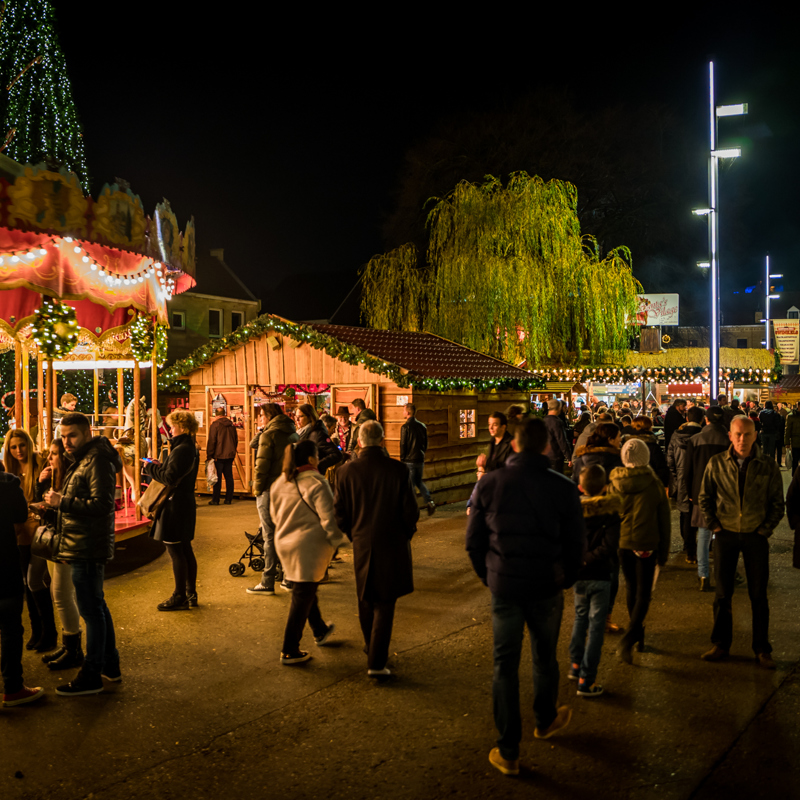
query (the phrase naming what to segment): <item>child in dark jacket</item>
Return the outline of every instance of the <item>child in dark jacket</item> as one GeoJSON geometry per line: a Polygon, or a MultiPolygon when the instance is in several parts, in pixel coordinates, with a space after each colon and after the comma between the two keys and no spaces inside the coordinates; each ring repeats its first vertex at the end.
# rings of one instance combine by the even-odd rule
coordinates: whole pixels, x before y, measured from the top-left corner
{"type": "Polygon", "coordinates": [[[619,545],[621,500],[618,495],[605,494],[607,477],[603,467],[596,463],[584,469],[580,475],[581,501],[587,533],[587,545],[582,567],[574,587],[575,617],[569,650],[571,665],[568,675],[569,679],[578,681],[577,695],[585,697],[595,697],[603,693],[603,687],[596,682],[610,600],[613,557],[619,545]]]}

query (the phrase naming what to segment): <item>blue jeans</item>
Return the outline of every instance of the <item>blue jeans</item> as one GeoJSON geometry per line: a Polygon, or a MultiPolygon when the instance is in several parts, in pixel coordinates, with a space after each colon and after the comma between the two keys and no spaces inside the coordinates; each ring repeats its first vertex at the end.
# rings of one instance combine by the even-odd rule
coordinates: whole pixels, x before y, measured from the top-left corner
{"type": "Polygon", "coordinates": [[[117,674],[119,667],[119,655],[116,647],[115,634],[112,618],[105,601],[103,588],[105,561],[71,561],[70,563],[78,608],[86,628],[86,649],[84,668],[98,675],[106,671],[110,674],[117,674]]]}
{"type": "Polygon", "coordinates": [[[270,493],[268,489],[259,494],[256,500],[264,544],[264,561],[265,565],[262,575],[261,584],[269,589],[273,589],[277,572],[278,561],[274,541],[274,527],[270,513],[270,493]]]}
{"type": "Polygon", "coordinates": [[[697,527],[697,555],[698,577],[707,579],[710,575],[709,568],[709,555],[711,539],[711,533],[710,529],[703,527],[697,527]]]}
{"type": "Polygon", "coordinates": [[[415,488],[419,489],[420,493],[427,504],[432,502],[431,494],[422,480],[424,467],[424,462],[404,462],[409,471],[409,482],[413,492],[415,488]]]}
{"type": "Polygon", "coordinates": [[[611,587],[611,581],[591,580],[577,581],[574,587],[575,617],[569,650],[571,663],[580,665],[580,677],[590,685],[595,681],[600,660],[608,611],[611,587]]]}
{"type": "Polygon", "coordinates": [[[497,744],[503,757],[511,761],[518,758],[522,730],[519,700],[519,668],[525,624],[529,630],[533,660],[534,701],[533,708],[536,726],[542,730],[550,726],[556,717],[559,675],[556,651],[563,611],[563,593],[559,592],[554,596],[544,599],[519,602],[492,595],[494,646],[493,703],[495,724],[499,733],[497,744]]]}

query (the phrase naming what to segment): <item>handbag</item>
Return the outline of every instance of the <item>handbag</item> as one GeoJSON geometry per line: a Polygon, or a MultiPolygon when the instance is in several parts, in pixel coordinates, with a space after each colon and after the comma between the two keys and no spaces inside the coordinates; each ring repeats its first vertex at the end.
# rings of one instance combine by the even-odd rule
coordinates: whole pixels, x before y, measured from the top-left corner
{"type": "Polygon", "coordinates": [[[167,485],[153,479],[137,503],[143,514],[154,522],[157,521],[167,501],[182,480],[190,474],[196,463],[196,458],[185,474],[181,476],[174,485],[167,485]]]}
{"type": "Polygon", "coordinates": [[[50,561],[55,561],[58,551],[61,537],[53,526],[44,524],[37,527],[31,543],[31,554],[43,558],[50,561]]]}

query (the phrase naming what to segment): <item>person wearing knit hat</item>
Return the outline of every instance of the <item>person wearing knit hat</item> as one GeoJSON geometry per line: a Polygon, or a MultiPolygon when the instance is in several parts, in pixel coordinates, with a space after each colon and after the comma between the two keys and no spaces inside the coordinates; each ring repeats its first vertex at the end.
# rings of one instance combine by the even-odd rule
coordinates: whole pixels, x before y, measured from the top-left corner
{"type": "Polygon", "coordinates": [[[643,467],[649,465],[650,455],[649,449],[643,441],[636,439],[631,439],[624,444],[621,450],[621,457],[624,467],[630,468],[643,467]]]}
{"type": "Polygon", "coordinates": [[[611,491],[620,495],[622,502],[619,552],[621,568],[626,579],[627,603],[631,622],[621,641],[618,654],[622,661],[629,664],[633,662],[632,651],[634,644],[640,652],[644,649],[644,623],[650,602],[656,566],[665,564],[669,554],[670,540],[670,507],[665,487],[649,464],[650,450],[645,442],[634,438],[625,442],[620,453],[624,467],[614,469],[610,475],[611,491]]]}

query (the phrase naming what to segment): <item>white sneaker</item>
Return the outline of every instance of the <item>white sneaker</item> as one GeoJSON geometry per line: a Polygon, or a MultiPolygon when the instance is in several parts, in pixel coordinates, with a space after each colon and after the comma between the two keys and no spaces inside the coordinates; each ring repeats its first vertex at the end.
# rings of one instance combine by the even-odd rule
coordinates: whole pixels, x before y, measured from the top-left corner
{"type": "Polygon", "coordinates": [[[269,588],[260,583],[252,588],[247,588],[246,591],[249,594],[267,596],[271,596],[275,594],[274,588],[269,588]]]}

